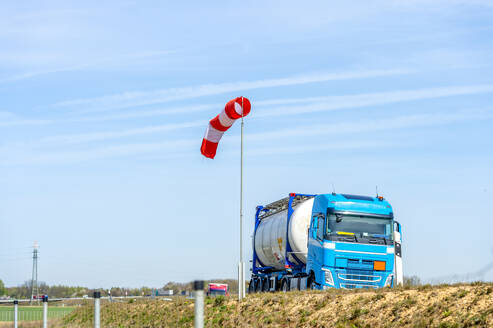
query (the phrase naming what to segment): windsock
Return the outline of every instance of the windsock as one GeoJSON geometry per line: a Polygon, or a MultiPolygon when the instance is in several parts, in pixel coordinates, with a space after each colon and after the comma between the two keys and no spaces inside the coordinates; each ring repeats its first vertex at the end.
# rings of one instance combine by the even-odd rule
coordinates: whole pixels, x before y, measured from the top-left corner
{"type": "Polygon", "coordinates": [[[215,157],[218,144],[222,136],[233,124],[238,119],[248,115],[251,109],[250,101],[244,97],[238,97],[228,102],[225,106],[224,110],[210,121],[201,145],[201,152],[205,157],[213,159],[215,157]]]}

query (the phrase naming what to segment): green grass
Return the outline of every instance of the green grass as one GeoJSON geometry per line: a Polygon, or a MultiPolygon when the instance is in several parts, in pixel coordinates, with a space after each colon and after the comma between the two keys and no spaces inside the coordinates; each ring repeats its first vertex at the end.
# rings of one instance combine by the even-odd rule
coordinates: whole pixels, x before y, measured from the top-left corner
{"type": "MultiPolygon", "coordinates": [[[[19,306],[18,317],[19,321],[34,321],[43,319],[43,306],[19,306]]],[[[70,313],[75,309],[73,307],[48,306],[48,318],[60,318],[70,313]]],[[[0,321],[13,321],[14,317],[14,309],[13,305],[11,306],[0,306],[0,321]]]]}

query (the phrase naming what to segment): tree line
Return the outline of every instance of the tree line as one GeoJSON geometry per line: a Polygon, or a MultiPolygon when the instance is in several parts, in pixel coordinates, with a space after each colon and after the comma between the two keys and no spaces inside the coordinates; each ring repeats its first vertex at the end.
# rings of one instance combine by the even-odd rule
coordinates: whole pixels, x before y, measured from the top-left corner
{"type": "MultiPolygon", "coordinates": [[[[151,295],[153,288],[148,287],[134,288],[113,287],[109,289],[91,289],[86,287],[76,286],[54,285],[50,286],[41,281],[38,286],[39,288],[39,295],[47,295],[52,298],[70,298],[87,296],[91,297],[94,291],[101,291],[103,296],[112,296],[116,297],[125,296],[142,296],[151,295]]],[[[31,281],[27,281],[16,287],[5,287],[3,282],[0,278],[0,297],[8,297],[18,299],[29,299],[31,296],[31,281]]],[[[188,282],[168,282],[161,288],[164,290],[173,290],[173,295],[179,295],[183,292],[190,294],[193,290],[193,281],[188,282]]],[[[205,291],[209,283],[221,283],[228,284],[228,291],[230,295],[238,292],[238,282],[234,279],[215,279],[211,280],[206,280],[204,284],[205,291]]],[[[422,284],[420,278],[416,276],[404,276],[404,286],[418,286],[422,284]]]]}
{"type": "MultiPolygon", "coordinates": [[[[92,297],[94,291],[101,291],[102,296],[111,296],[115,297],[126,296],[146,296],[151,295],[154,288],[147,287],[133,288],[113,287],[109,289],[100,288],[95,289],[79,286],[49,285],[44,282],[38,282],[39,295],[47,295],[51,298],[70,298],[87,296],[92,297]]],[[[14,287],[5,287],[1,279],[0,282],[0,298],[31,299],[31,281],[26,281],[21,285],[14,287]]],[[[193,291],[193,281],[184,283],[178,282],[168,282],[161,288],[164,290],[173,290],[173,295],[179,295],[183,292],[190,293],[193,291]]],[[[215,279],[205,281],[204,286],[205,290],[207,290],[208,283],[221,283],[228,284],[228,290],[231,295],[238,292],[238,284],[236,280],[232,279],[215,279]]]]}
{"type": "MultiPolygon", "coordinates": [[[[135,288],[131,288],[113,287],[109,289],[105,289],[101,288],[95,289],[79,286],[51,285],[51,286],[43,282],[38,282],[39,295],[47,295],[51,298],[70,298],[87,296],[92,297],[94,291],[101,291],[103,296],[112,296],[116,297],[123,296],[134,296],[151,295],[151,288],[147,287],[135,288]]],[[[26,281],[21,285],[14,287],[5,287],[1,279],[0,281],[0,297],[6,298],[25,299],[30,299],[32,290],[31,287],[32,286],[31,281],[26,281]]]]}

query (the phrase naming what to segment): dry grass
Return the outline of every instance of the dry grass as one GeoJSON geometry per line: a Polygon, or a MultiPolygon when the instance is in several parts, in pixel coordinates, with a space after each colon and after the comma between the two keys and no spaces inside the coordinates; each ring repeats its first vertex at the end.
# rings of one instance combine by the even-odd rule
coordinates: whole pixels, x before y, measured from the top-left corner
{"type": "MultiPolygon", "coordinates": [[[[43,322],[41,321],[20,321],[18,325],[18,328],[37,328],[42,327],[43,322]]],[[[54,325],[57,327],[64,327],[62,321],[59,319],[50,319],[49,322],[49,327],[53,326],[54,325]]],[[[0,328],[12,328],[13,326],[13,322],[0,322],[0,328]]]]}
{"type": "MultiPolygon", "coordinates": [[[[465,285],[425,286],[407,289],[361,290],[355,291],[333,290],[318,292],[271,293],[250,295],[240,304],[233,298],[206,299],[206,327],[431,327],[493,327],[493,284],[478,283],[465,285]]],[[[102,308],[101,318],[103,327],[193,327],[193,300],[178,298],[171,302],[152,300],[145,300],[128,303],[105,304],[102,308]]],[[[50,327],[92,327],[92,306],[85,306],[74,311],[61,322],[50,327]]]]}

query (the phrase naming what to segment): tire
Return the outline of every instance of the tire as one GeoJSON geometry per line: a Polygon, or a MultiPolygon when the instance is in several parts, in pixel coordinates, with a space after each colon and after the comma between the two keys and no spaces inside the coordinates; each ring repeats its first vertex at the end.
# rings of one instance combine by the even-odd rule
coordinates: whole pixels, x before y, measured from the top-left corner
{"type": "Polygon", "coordinates": [[[310,274],[310,275],[307,280],[307,290],[314,290],[315,284],[315,278],[313,274],[310,274]]]}
{"type": "Polygon", "coordinates": [[[257,293],[261,291],[261,280],[257,278],[255,278],[254,281],[254,292],[257,293]]]}
{"type": "Polygon", "coordinates": [[[248,294],[251,294],[255,292],[255,279],[251,279],[248,287],[248,294]]]}
{"type": "Polygon", "coordinates": [[[262,292],[268,292],[269,290],[269,280],[268,278],[264,278],[263,280],[262,278],[262,289],[261,287],[262,292]]]}
{"type": "Polygon", "coordinates": [[[281,288],[279,289],[283,292],[287,292],[290,291],[290,278],[284,278],[281,283],[281,288]]]}

